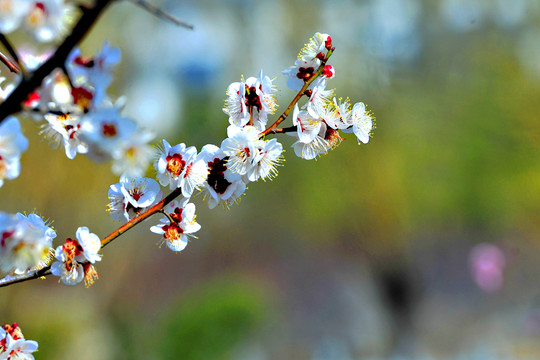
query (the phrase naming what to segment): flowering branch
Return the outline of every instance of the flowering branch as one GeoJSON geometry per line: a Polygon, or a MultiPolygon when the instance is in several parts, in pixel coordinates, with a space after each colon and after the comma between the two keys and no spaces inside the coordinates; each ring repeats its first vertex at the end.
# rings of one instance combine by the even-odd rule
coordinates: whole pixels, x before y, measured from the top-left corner
{"type": "MultiPolygon", "coordinates": [[[[368,143],[373,122],[363,103],[357,103],[351,108],[350,101],[330,100],[333,90],[325,90],[326,84],[335,74],[333,67],[325,64],[335,49],[328,34],[317,33],[304,48],[293,66],[282,72],[290,77],[286,85],[298,92],[285,111],[270,127],[265,130],[268,115],[273,114],[277,106],[274,95],[277,90],[270,78],[261,71],[258,78],[253,77],[228,85],[226,106],[223,110],[229,117],[227,136],[220,145],[206,144],[199,153],[194,146],[187,146],[183,143],[172,146],[164,139],[154,164],[157,180],[141,177],[141,169],[146,169],[152,152],[146,143],[151,139],[142,134],[133,120],[120,116],[118,108],[104,101],[111,78],[109,71],[120,60],[120,51],[106,44],[96,58],[86,58],[77,50],[72,52],[66,65],[57,65],[65,74],[57,73],[45,82],[36,99],[26,101],[27,107],[35,109],[31,104],[39,105],[40,98],[55,81],[69,83],[73,103],[52,107],[60,110],[60,114],[44,113],[47,134],[63,141],[68,158],[73,159],[77,153],[84,153],[97,160],[114,159],[121,175],[119,182],[110,186],[108,212],[116,220],[126,219],[126,223],[101,240],[86,227],[79,227],[75,239],[69,238],[54,251],[55,262],[50,259],[52,243],[57,234],[36,214],[24,215],[19,213],[14,216],[0,213],[0,271],[27,275],[9,276],[0,280],[1,287],[52,274],[60,277],[60,281],[67,285],[75,285],[83,280],[88,287],[99,277],[92,264],[101,261],[99,250],[145,219],[158,212],[165,214],[160,223],[151,227],[150,231],[162,236],[162,242],[173,251],[182,251],[201,227],[195,220],[195,204],[188,202],[195,191],[200,191],[211,209],[221,204],[227,207],[236,202],[244,194],[248,183],[272,178],[277,175],[277,168],[283,160],[283,146],[275,139],[263,139],[269,133],[292,133],[298,139],[292,146],[297,156],[307,160],[313,159],[336,147],[342,139],[339,132],[354,132],[361,143],[368,143]],[[70,82],[70,76],[84,78],[94,84],[92,92],[84,88],[85,84],[70,82]],[[287,116],[293,110],[293,127],[276,128],[287,116]],[[298,101],[305,94],[309,99],[301,112],[298,107],[298,101]],[[173,191],[162,200],[161,186],[167,186],[173,191]],[[69,111],[74,109],[84,112],[71,118],[69,111]],[[20,257],[20,249],[27,251],[30,256],[20,257]],[[172,201],[181,194],[183,198],[179,201],[172,201]]],[[[5,132],[13,139],[3,151],[8,155],[5,166],[17,165],[22,152],[27,148],[27,140],[21,132],[17,118],[11,117],[0,129],[0,136],[5,132]]],[[[6,174],[11,178],[18,176],[18,168],[14,167],[6,174]]],[[[100,0],[101,10],[107,5],[108,0],[100,0]]],[[[94,21],[99,13],[95,10],[94,21]]]]}
{"type": "Polygon", "coordinates": [[[21,110],[21,103],[26,100],[29,94],[42,84],[43,79],[51,73],[55,69],[62,66],[75,45],[80,42],[90,29],[102,12],[112,0],[96,0],[94,8],[83,8],[83,14],[73,29],[70,35],[68,35],[52,56],[44,63],[27,77],[22,79],[20,83],[6,99],[0,105],[0,124],[6,119],[6,117],[21,110]]]}
{"type": "Polygon", "coordinates": [[[321,64],[317,70],[304,84],[300,90],[283,113],[272,125],[262,132],[261,131],[260,138],[264,137],[270,133],[280,132],[278,131],[274,131],[280,123],[286,119],[290,112],[305,93],[308,88],[314,80],[322,74],[326,63],[332,54],[336,47],[332,47],[327,53],[325,57],[321,60],[321,64]]]}
{"type": "MultiPolygon", "coordinates": [[[[181,188],[177,188],[162,200],[152,207],[137,216],[118,228],[109,235],[101,240],[101,247],[104,247],[136,225],[153,215],[157,213],[164,213],[163,209],[167,205],[180,195],[181,195],[181,188]]],[[[18,283],[43,277],[51,274],[51,266],[49,265],[32,273],[18,276],[7,277],[0,280],[0,288],[18,283]]],[[[164,214],[169,218],[170,218],[170,215],[164,214]]]]}
{"type": "Polygon", "coordinates": [[[158,212],[163,212],[164,207],[167,205],[180,195],[181,195],[181,188],[177,188],[162,200],[152,207],[146,211],[140,214],[123,225],[101,241],[101,246],[104,247],[105,246],[124,233],[139,223],[158,212]]]}

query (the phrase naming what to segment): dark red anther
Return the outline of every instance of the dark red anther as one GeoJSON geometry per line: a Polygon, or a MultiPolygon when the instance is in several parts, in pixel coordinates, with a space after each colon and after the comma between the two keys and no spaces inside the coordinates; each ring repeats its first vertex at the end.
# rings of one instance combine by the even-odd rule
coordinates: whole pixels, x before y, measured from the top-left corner
{"type": "Polygon", "coordinates": [[[109,137],[113,137],[117,135],[117,130],[114,124],[110,123],[112,124],[103,123],[102,126],[102,132],[104,136],[109,137]]]}
{"type": "Polygon", "coordinates": [[[314,72],[314,68],[312,67],[305,68],[300,66],[299,71],[296,75],[296,77],[305,81],[306,82],[312,77],[314,72]]]}
{"type": "Polygon", "coordinates": [[[74,59],[74,63],[81,66],[88,68],[90,68],[94,67],[95,63],[93,59],[80,56],[79,56],[74,59]]]}
{"type": "Polygon", "coordinates": [[[219,194],[223,194],[231,184],[231,183],[224,178],[224,173],[227,169],[225,163],[225,159],[215,158],[213,161],[208,163],[209,170],[209,174],[207,180],[208,184],[219,194]]]}
{"type": "Polygon", "coordinates": [[[245,102],[246,106],[251,107],[256,107],[259,112],[262,108],[262,104],[260,99],[256,91],[256,88],[252,86],[253,87],[249,87],[246,84],[245,89],[246,87],[245,96],[245,102]]]}

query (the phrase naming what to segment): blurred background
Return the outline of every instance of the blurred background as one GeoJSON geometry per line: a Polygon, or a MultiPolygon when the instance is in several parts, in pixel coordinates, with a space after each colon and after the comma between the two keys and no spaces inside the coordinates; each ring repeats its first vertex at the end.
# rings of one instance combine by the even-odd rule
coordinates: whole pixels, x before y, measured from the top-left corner
{"type": "MultiPolygon", "coordinates": [[[[378,119],[370,144],[359,146],[351,135],[334,151],[314,162],[295,158],[290,137],[282,137],[287,159],[275,181],[252,183],[239,205],[210,211],[200,197],[195,197],[200,233],[180,255],[158,246],[159,238],[147,229],[159,220],[157,216],[135,228],[107,247],[97,269],[101,277],[91,288],[63,286],[53,277],[0,289],[0,322],[18,322],[27,338],[39,341],[38,359],[234,359],[245,360],[296,359],[539,359],[540,349],[540,3],[535,0],[413,0],[155,1],[156,5],[196,26],[193,32],[157,19],[126,1],[112,5],[82,44],[83,54],[93,56],[107,39],[124,52],[110,95],[127,95],[126,113],[173,144],[181,142],[197,146],[222,143],[228,122],[221,109],[228,84],[260,72],[276,78],[281,112],[294,96],[280,72],[292,64],[299,50],[316,31],[331,34],[336,50],[330,61],[338,74],[330,83],[338,96],[365,102],[378,119]]],[[[54,221],[58,245],[83,225],[103,238],[120,225],[105,213],[108,187],[118,179],[110,173],[110,164],[96,164],[81,155],[70,161],[38,136],[39,126],[28,119],[22,123],[31,147],[23,156],[21,177],[0,188],[2,212],[34,211],[54,221]]],[[[21,34],[17,45],[30,42],[21,34]]]]}

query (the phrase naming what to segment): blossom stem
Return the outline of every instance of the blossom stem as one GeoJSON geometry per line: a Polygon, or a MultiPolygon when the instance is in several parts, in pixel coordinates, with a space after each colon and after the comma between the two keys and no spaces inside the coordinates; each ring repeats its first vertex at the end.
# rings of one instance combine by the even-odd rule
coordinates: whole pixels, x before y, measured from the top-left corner
{"type": "Polygon", "coordinates": [[[278,128],[272,129],[271,133],[275,134],[279,133],[283,133],[296,132],[297,130],[297,126],[294,126],[293,124],[293,126],[285,128],[278,128]]]}
{"type": "MultiPolygon", "coordinates": [[[[0,33],[0,41],[2,44],[6,49],[14,60],[18,67],[18,70],[24,74],[25,73],[25,69],[22,63],[21,62],[17,52],[14,47],[13,47],[9,41],[6,36],[0,33]]],[[[13,71],[11,68],[9,69],[13,71]]]]}
{"type": "Polygon", "coordinates": [[[56,68],[62,66],[65,62],[72,49],[77,45],[88,32],[99,16],[112,0],[95,0],[95,7],[85,9],[78,22],[74,27],[70,35],[68,35],[52,56],[28,76],[24,78],[8,97],[0,105],[0,123],[10,115],[20,111],[22,107],[21,103],[27,98],[30,93],[40,86],[44,78],[52,72],[56,68]]]}
{"type": "Polygon", "coordinates": [[[171,216],[170,214],[163,210],[160,210],[160,212],[166,216],[170,222],[171,224],[176,222],[171,216]]]}
{"type": "Polygon", "coordinates": [[[279,124],[285,120],[294,106],[300,99],[302,97],[309,86],[315,79],[321,75],[323,71],[327,61],[332,54],[335,48],[331,48],[327,53],[323,60],[322,58],[321,64],[315,73],[311,76],[309,80],[305,82],[303,86],[280,117],[269,127],[267,129],[260,133],[260,138],[264,137],[270,133],[273,133],[279,124]]]}
{"type": "Polygon", "coordinates": [[[20,72],[19,68],[4,55],[5,54],[0,53],[0,61],[6,65],[8,67],[10,71],[14,73],[18,73],[20,72]]]}

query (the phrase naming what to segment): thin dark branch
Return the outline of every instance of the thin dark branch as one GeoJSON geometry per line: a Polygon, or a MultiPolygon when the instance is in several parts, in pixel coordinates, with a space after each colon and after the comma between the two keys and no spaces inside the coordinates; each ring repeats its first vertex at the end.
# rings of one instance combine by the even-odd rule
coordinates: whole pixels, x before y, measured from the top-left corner
{"type": "Polygon", "coordinates": [[[23,74],[25,73],[25,69],[16,50],[15,49],[11,44],[5,35],[4,35],[0,33],[0,41],[2,44],[6,49],[14,60],[18,66],[18,68],[23,74]]]}
{"type": "Polygon", "coordinates": [[[0,53],[0,61],[6,65],[12,73],[19,73],[20,71],[18,67],[7,58],[4,54],[0,53]]]}
{"type": "Polygon", "coordinates": [[[79,43],[90,29],[104,9],[113,0],[96,0],[93,8],[84,10],[83,14],[73,29],[71,33],[63,42],[52,56],[44,63],[26,78],[23,78],[21,82],[0,106],[0,123],[8,116],[21,110],[21,104],[28,96],[33,91],[40,86],[44,78],[51,73],[54,69],[62,66],[65,62],[72,49],[79,43]]]}
{"type": "Polygon", "coordinates": [[[129,1],[147,11],[157,17],[171,22],[178,26],[184,27],[188,29],[193,30],[194,26],[186,22],[179,19],[148,2],[143,0],[129,0],[129,1]]]}
{"type": "Polygon", "coordinates": [[[295,125],[289,127],[283,128],[275,128],[271,130],[271,133],[275,134],[279,133],[283,133],[296,132],[297,130],[297,126],[293,126],[295,125]]]}

